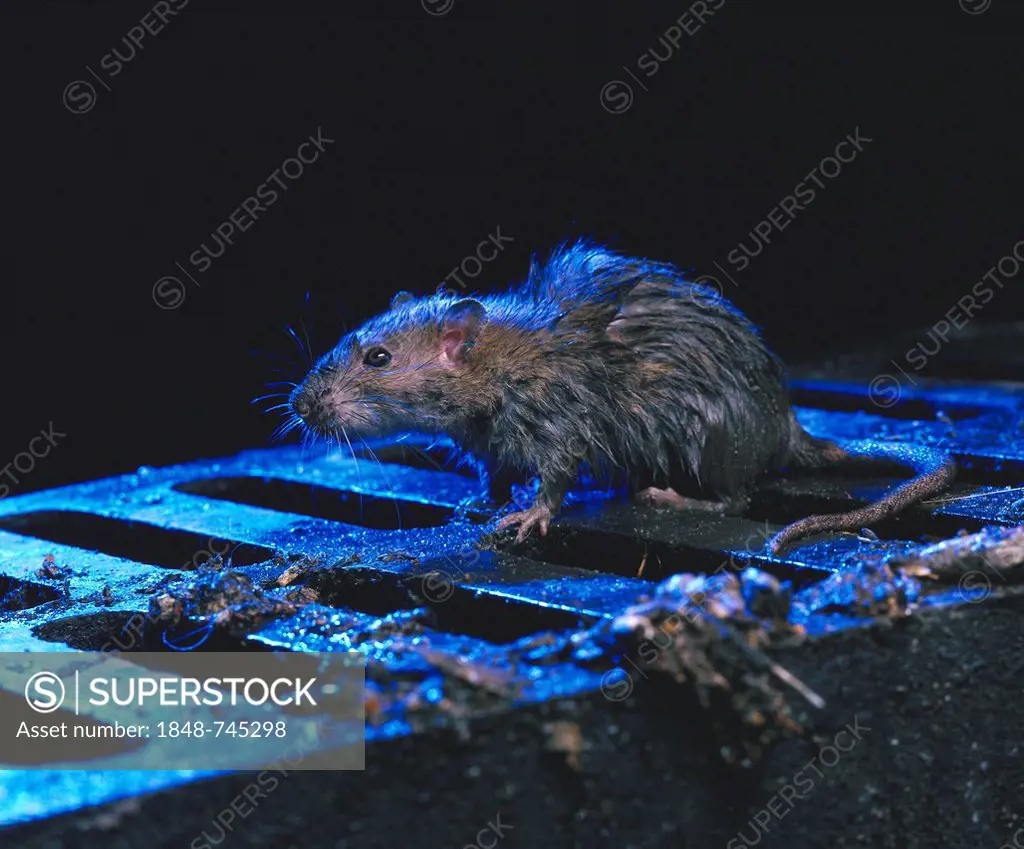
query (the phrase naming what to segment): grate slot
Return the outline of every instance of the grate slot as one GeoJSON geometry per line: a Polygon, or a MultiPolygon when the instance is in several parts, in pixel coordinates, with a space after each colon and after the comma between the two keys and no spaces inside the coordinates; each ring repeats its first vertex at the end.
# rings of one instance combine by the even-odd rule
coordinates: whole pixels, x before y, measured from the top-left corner
{"type": "Polygon", "coordinates": [[[189,481],[175,486],[176,491],[189,494],[381,530],[436,527],[446,524],[453,517],[453,511],[446,507],[391,497],[365,494],[269,477],[240,476],[189,481]]]}
{"type": "Polygon", "coordinates": [[[863,387],[838,388],[803,383],[791,385],[790,394],[792,403],[797,406],[835,412],[858,413],[867,413],[883,418],[919,421],[934,421],[940,412],[956,422],[977,418],[989,411],[982,406],[959,403],[943,403],[924,397],[908,397],[904,395],[890,406],[877,403],[863,387]]]}
{"type": "MultiPolygon", "coordinates": [[[[437,630],[448,634],[468,636],[496,644],[508,643],[540,632],[568,629],[582,624],[584,619],[592,619],[568,609],[540,603],[534,599],[496,593],[492,587],[480,588],[458,584],[453,589],[451,596],[443,601],[427,600],[437,619],[437,630]]],[[[636,595],[640,594],[642,588],[638,585],[636,595]]]]}
{"type": "Polygon", "coordinates": [[[534,554],[542,560],[567,566],[626,577],[640,577],[640,567],[643,562],[642,578],[646,581],[656,582],[676,574],[690,572],[713,574],[721,570],[735,571],[752,565],[800,588],[821,579],[828,573],[816,568],[797,568],[760,556],[756,552],[744,553],[738,549],[750,535],[750,524],[725,520],[720,531],[703,541],[695,538],[688,543],[680,538],[671,541],[653,536],[634,536],[570,524],[553,525],[545,539],[534,543],[534,554]]]}
{"type": "MultiPolygon", "coordinates": [[[[372,568],[358,567],[347,567],[339,569],[326,569],[318,571],[307,580],[306,584],[317,591],[321,603],[330,607],[343,607],[374,616],[384,616],[398,611],[411,610],[419,606],[398,575],[372,568]]],[[[272,578],[263,582],[264,590],[277,588],[276,580],[272,578]]]]}
{"type": "Polygon", "coordinates": [[[958,464],[958,480],[975,484],[999,487],[1004,486],[1019,486],[1024,479],[1024,462],[1020,457],[963,453],[954,451],[958,464]]]}
{"type": "Polygon", "coordinates": [[[651,584],[641,580],[623,580],[611,587],[601,580],[617,581],[607,576],[589,577],[540,579],[523,584],[458,585],[446,603],[431,605],[438,617],[439,628],[447,632],[467,634],[499,644],[510,642],[536,633],[581,628],[605,617],[612,616],[636,601],[650,590],[651,584]]]}
{"type": "Polygon", "coordinates": [[[9,612],[27,609],[52,601],[58,600],[60,596],[58,592],[50,587],[32,582],[20,580],[11,576],[0,575],[0,612],[9,612]]]}
{"type": "Polygon", "coordinates": [[[149,524],[76,511],[46,510],[0,517],[0,529],[62,545],[75,547],[169,569],[191,570],[203,565],[216,552],[227,551],[225,559],[235,566],[247,566],[273,558],[274,551],[261,546],[179,530],[171,530],[149,524]]]}

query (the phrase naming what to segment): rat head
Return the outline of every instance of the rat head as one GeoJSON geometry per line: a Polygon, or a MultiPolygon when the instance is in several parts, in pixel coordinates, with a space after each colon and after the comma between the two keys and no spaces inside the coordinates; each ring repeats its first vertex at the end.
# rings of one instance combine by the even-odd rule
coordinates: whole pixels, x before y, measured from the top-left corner
{"type": "Polygon", "coordinates": [[[343,338],[335,348],[322,357],[291,395],[291,409],[314,432],[339,438],[343,436],[381,436],[397,432],[414,430],[441,432],[467,413],[465,395],[458,388],[480,331],[487,321],[487,311],[479,301],[440,295],[419,299],[406,292],[400,292],[393,300],[389,310],[343,338]]]}

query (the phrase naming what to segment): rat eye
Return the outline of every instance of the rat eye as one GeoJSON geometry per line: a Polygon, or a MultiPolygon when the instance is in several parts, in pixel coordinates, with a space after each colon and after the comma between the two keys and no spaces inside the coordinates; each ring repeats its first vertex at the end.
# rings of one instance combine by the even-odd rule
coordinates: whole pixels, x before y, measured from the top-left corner
{"type": "Polygon", "coordinates": [[[391,353],[382,347],[377,346],[368,350],[363,361],[365,365],[377,368],[385,366],[391,361],[392,357],[391,353]]]}

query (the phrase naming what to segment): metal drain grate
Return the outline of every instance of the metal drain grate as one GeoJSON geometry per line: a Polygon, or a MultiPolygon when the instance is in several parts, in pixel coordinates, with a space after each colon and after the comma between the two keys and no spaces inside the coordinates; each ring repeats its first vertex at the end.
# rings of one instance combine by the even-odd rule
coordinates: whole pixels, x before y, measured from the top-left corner
{"type": "MultiPolygon", "coordinates": [[[[127,625],[144,614],[153,589],[193,572],[211,553],[230,551],[231,566],[262,587],[272,587],[285,565],[315,554],[323,565],[350,564],[317,572],[317,599],[298,614],[238,632],[220,648],[324,651],[358,645],[398,672],[405,661],[373,638],[388,615],[394,628],[428,610],[428,625],[415,633],[443,656],[487,655],[500,645],[546,631],[576,628],[612,615],[672,573],[712,571],[730,557],[792,582],[797,593],[812,588],[857,550],[900,551],[912,541],[1024,522],[1024,497],[1007,489],[1024,481],[1024,389],[1005,384],[958,386],[939,384],[903,391],[899,402],[884,408],[873,402],[868,382],[805,380],[793,384],[802,423],[817,436],[921,441],[945,446],[957,456],[964,470],[953,494],[971,499],[921,506],[875,529],[880,539],[871,543],[851,536],[808,542],[776,560],[763,553],[762,541],[782,524],[811,512],[833,512],[873,498],[892,481],[816,478],[771,483],[758,491],[749,518],[681,517],[619,503],[583,501],[566,512],[545,538],[515,552],[477,551],[485,515],[462,506],[482,493],[475,477],[445,467],[446,455],[426,443],[378,446],[377,460],[337,452],[311,457],[289,447],[160,469],[0,501],[0,644],[5,650],[58,651],[66,647],[100,650],[123,639],[127,625]],[[66,571],[54,576],[40,570],[48,554],[66,571]]],[[[295,836],[295,846],[393,845],[403,828],[435,827],[453,843],[466,844],[497,810],[519,810],[507,845],[569,845],[592,833],[594,845],[659,846],[687,822],[713,817],[707,832],[731,836],[746,820],[743,810],[768,800],[769,791],[723,806],[698,787],[708,774],[694,727],[678,729],[662,708],[615,704],[601,696],[599,674],[570,665],[532,665],[527,658],[510,671],[519,686],[515,704],[468,714],[461,744],[412,722],[392,721],[370,729],[366,774],[290,779],[289,810],[313,804],[329,834],[295,836]],[[594,765],[603,757],[626,789],[574,773],[542,765],[551,742],[538,729],[567,716],[585,730],[594,765]],[[675,805],[631,798],[645,786],[674,797],[675,805]],[[556,817],[544,831],[531,832],[528,818],[556,817]],[[573,821],[582,809],[591,821],[573,821]]],[[[65,846],[122,845],[91,827],[90,805],[125,805],[127,845],[185,845],[248,780],[237,775],[89,772],[77,773],[0,772],[0,825],[15,825],[13,846],[60,834],[65,846]],[[140,839],[143,827],[171,842],[140,839]]],[[[793,654],[817,690],[836,695],[849,721],[855,676],[830,686],[821,670],[857,652],[867,630],[848,616],[807,609],[801,622],[811,634],[836,633],[793,654]]],[[[976,639],[980,612],[1016,597],[997,593],[987,605],[967,605],[948,588],[928,596],[946,631],[969,618],[976,639]]],[[[238,845],[286,846],[297,825],[285,826],[283,809],[256,816],[238,845]]],[[[908,669],[879,671],[871,660],[858,672],[876,680],[914,676],[908,669]]],[[[787,846],[803,845],[779,825],[787,846]]]]}

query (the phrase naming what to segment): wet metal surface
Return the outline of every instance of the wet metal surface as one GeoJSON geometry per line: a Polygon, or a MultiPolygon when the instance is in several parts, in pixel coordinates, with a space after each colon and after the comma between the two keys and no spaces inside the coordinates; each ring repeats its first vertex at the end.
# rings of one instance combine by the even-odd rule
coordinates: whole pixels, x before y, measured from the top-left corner
{"type": "MultiPolygon", "coordinates": [[[[372,661],[368,681],[379,693],[378,711],[368,711],[369,743],[601,688],[601,675],[580,662],[545,658],[543,632],[565,633],[610,619],[673,574],[756,567],[793,587],[793,620],[814,635],[869,622],[850,599],[859,591],[839,574],[856,557],[903,553],[912,545],[985,526],[1024,523],[1024,441],[1024,389],[1007,385],[914,387],[888,408],[873,404],[867,384],[830,380],[796,382],[800,420],[817,436],[913,442],[946,448],[957,456],[965,470],[954,492],[875,529],[877,540],[848,536],[809,540],[776,559],[764,552],[764,540],[788,521],[811,512],[834,511],[874,498],[893,481],[822,478],[768,482],[760,491],[747,518],[681,515],[581,497],[553,526],[548,537],[516,549],[480,550],[481,536],[493,530],[490,513],[479,508],[483,485],[469,471],[444,466],[445,455],[423,442],[418,449],[381,447],[376,459],[337,451],[311,456],[291,446],[163,469],[141,468],[134,474],[0,501],[0,646],[9,651],[127,648],[157,592],[173,592],[177,582],[202,581],[206,562],[219,555],[268,599],[284,599],[304,586],[310,589],[295,611],[225,631],[218,649],[316,651],[359,649],[372,661]]],[[[48,773],[0,771],[0,825],[21,822],[198,780],[206,773],[48,773]]],[[[942,606],[964,600],[955,590],[915,585],[895,588],[910,601],[942,606]]]]}

